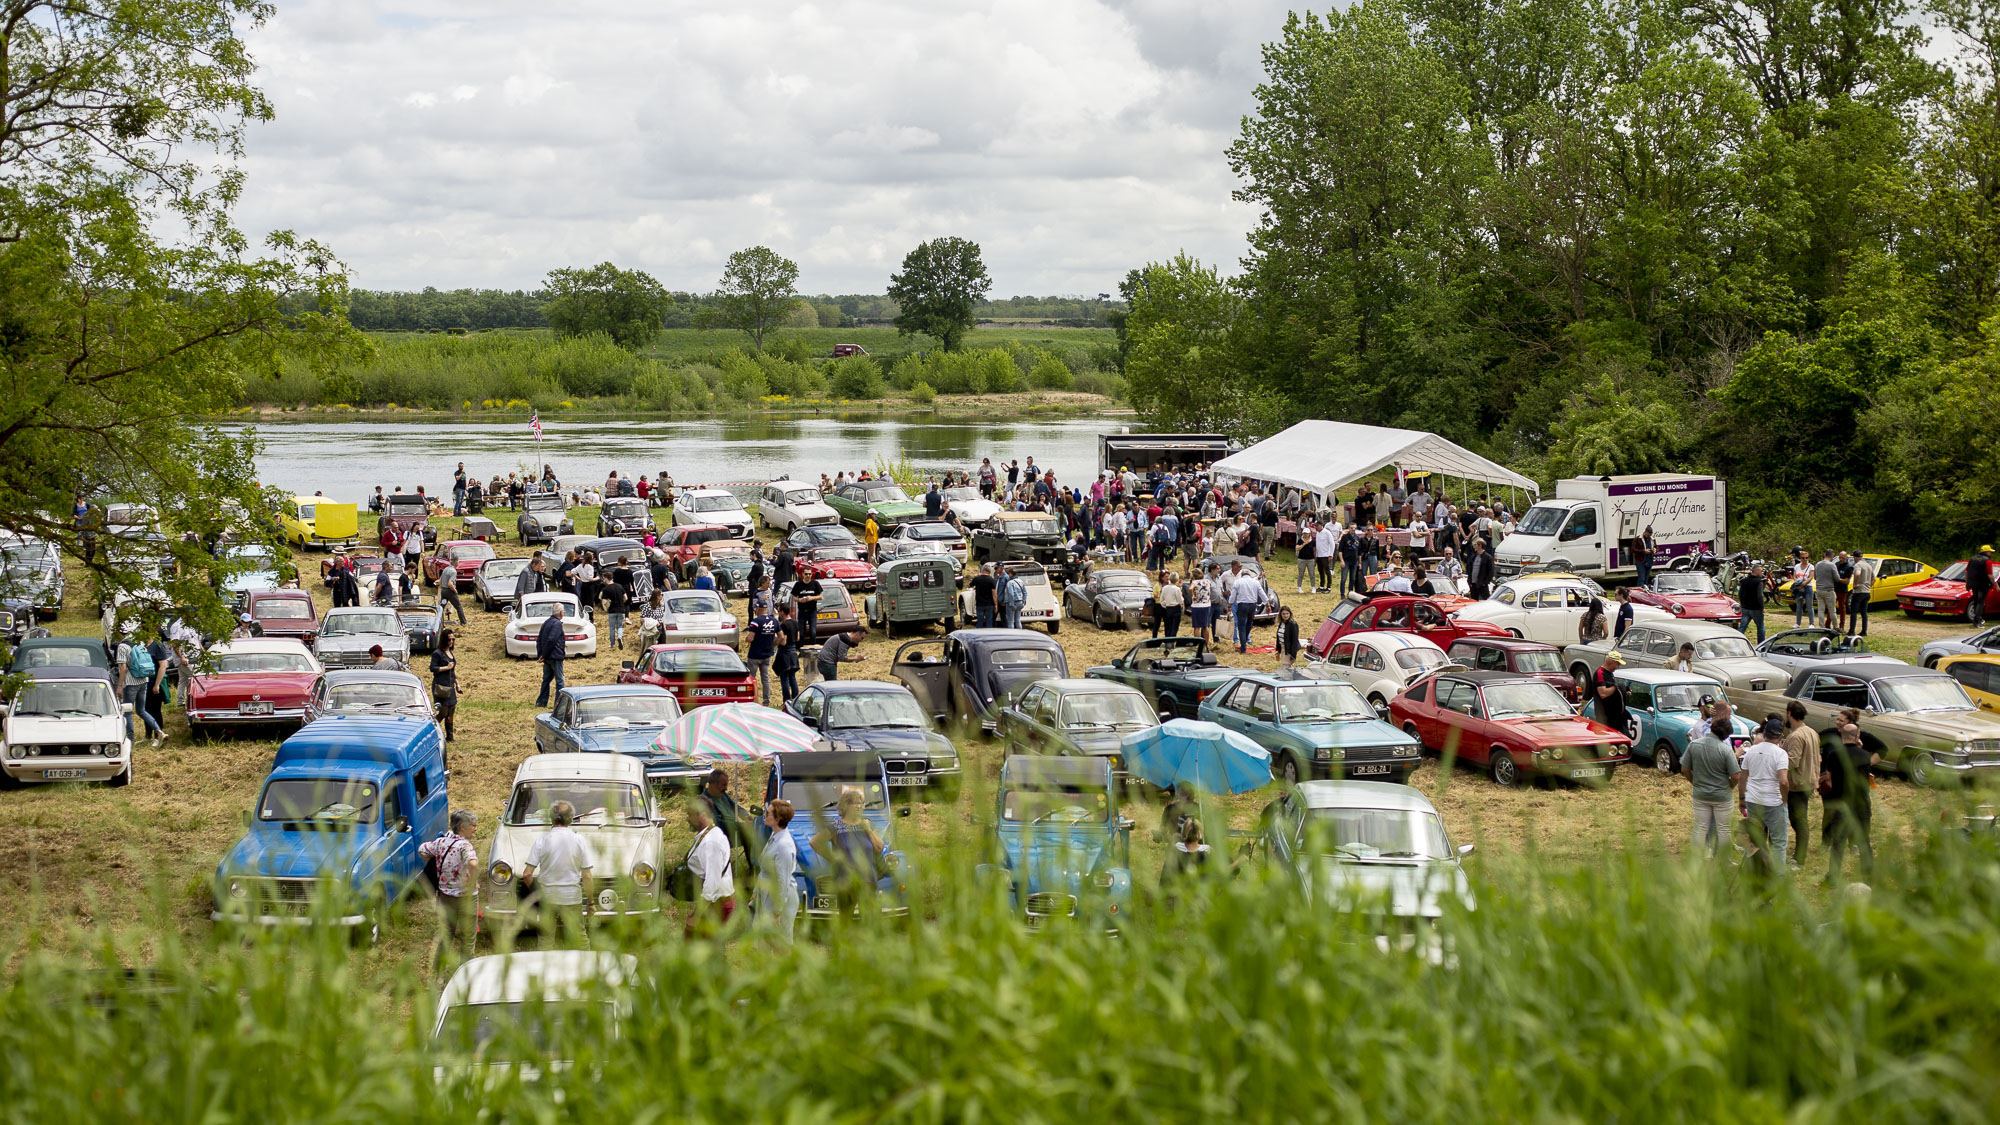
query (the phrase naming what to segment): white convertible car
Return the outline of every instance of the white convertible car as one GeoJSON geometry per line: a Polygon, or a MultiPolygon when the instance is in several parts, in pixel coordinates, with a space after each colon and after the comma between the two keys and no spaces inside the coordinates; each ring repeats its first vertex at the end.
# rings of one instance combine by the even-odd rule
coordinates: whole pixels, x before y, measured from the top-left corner
{"type": "Polygon", "coordinates": [[[566,658],[587,657],[597,655],[597,633],[592,619],[583,612],[575,596],[567,593],[545,592],[526,596],[516,605],[509,608],[503,643],[506,655],[519,658],[534,658],[538,633],[554,606],[560,606],[564,622],[566,658]]]}
{"type": "MultiPolygon", "coordinates": [[[[1505,628],[1514,635],[1560,647],[1578,643],[1580,622],[1595,594],[1583,581],[1567,576],[1555,577],[1523,577],[1501,584],[1487,600],[1475,602],[1456,611],[1452,616],[1457,619],[1482,621],[1505,628]]],[[[1676,620],[1665,611],[1646,606],[1635,606],[1635,621],[1676,620]]],[[[1608,628],[1620,607],[1614,599],[1602,598],[1608,628]]]]}

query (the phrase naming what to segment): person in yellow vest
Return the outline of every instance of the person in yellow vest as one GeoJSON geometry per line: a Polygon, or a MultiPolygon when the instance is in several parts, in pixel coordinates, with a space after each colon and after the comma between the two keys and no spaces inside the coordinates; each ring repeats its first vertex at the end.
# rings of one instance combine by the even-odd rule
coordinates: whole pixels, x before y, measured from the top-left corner
{"type": "Polygon", "coordinates": [[[867,559],[871,564],[875,562],[880,532],[880,527],[877,517],[877,513],[871,510],[868,514],[863,528],[863,539],[866,550],[867,559]]]}

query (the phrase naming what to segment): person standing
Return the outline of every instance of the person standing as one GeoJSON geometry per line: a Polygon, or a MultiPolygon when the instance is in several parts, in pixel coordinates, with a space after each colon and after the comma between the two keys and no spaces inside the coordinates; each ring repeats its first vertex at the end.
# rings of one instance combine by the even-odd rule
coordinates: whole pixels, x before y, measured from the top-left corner
{"type": "Polygon", "coordinates": [[[440,601],[442,605],[456,612],[459,626],[464,626],[467,621],[458,590],[456,577],[448,566],[445,574],[441,576],[441,580],[437,585],[440,601]]]}
{"type": "Polygon", "coordinates": [[[1239,654],[1246,652],[1250,641],[1256,612],[1263,600],[1263,587],[1258,578],[1242,571],[1240,560],[1232,564],[1233,582],[1230,588],[1231,592],[1232,624],[1239,654]]]}
{"type": "Polygon", "coordinates": [[[979,571],[968,583],[974,595],[975,628],[992,628],[996,622],[998,608],[997,585],[993,575],[993,568],[990,562],[981,564],[979,571]]]}
{"type": "Polygon", "coordinates": [[[1967,610],[1967,618],[1975,628],[1985,623],[1986,604],[1992,585],[1991,558],[1994,548],[1990,545],[1983,545],[1974,558],[1968,560],[1965,582],[1969,596],[1967,610]]]}
{"type": "Polygon", "coordinates": [[[1606,616],[1600,599],[1592,597],[1589,602],[1584,615],[1579,619],[1578,630],[1578,640],[1582,645],[1604,640],[1607,635],[1607,625],[1606,616]]]}
{"type": "Polygon", "coordinates": [[[1732,794],[1742,780],[1741,767],[1728,742],[1734,728],[1727,719],[1711,720],[1699,738],[1691,739],[1680,770],[1692,782],[1693,824],[1692,845],[1712,858],[1720,847],[1729,841],[1732,820],[1730,816],[1732,794]]]}
{"type": "Polygon", "coordinates": [[[1169,571],[1163,568],[1159,572],[1160,587],[1156,599],[1159,612],[1159,623],[1168,637],[1178,637],[1186,593],[1169,571]]]}
{"type": "Polygon", "coordinates": [[[1211,622],[1213,611],[1213,588],[1209,578],[1197,571],[1188,582],[1187,596],[1192,634],[1205,643],[1212,642],[1211,622]]]}
{"type": "Polygon", "coordinates": [[[1813,567],[1803,548],[1795,547],[1789,560],[1788,573],[1791,580],[1791,594],[1795,627],[1804,625],[1811,620],[1814,602],[1812,586],[1813,567]]]}
{"type": "Polygon", "coordinates": [[[1301,519],[1297,533],[1297,546],[1295,551],[1296,569],[1295,592],[1301,594],[1307,592],[1307,586],[1314,581],[1317,540],[1316,531],[1309,520],[1301,519]]]}
{"type": "Polygon", "coordinates": [[[1300,629],[1290,605],[1281,607],[1278,615],[1274,641],[1280,671],[1294,668],[1301,648],[1300,629]]]}
{"type": "Polygon", "coordinates": [[[565,626],[560,603],[551,603],[548,614],[537,635],[535,657],[544,666],[541,687],[536,702],[537,707],[548,706],[552,684],[558,692],[566,686],[564,667],[566,656],[566,643],[565,626]]]}
{"type": "Polygon", "coordinates": [[[1764,613],[1766,606],[1765,600],[1768,582],[1763,565],[1758,563],[1740,580],[1737,595],[1741,615],[1739,629],[1747,636],[1753,623],[1756,628],[1757,642],[1761,644],[1765,639],[1764,613]]]}
{"type": "Polygon", "coordinates": [[[788,703],[798,696],[799,690],[797,675],[800,666],[802,633],[800,623],[796,620],[792,603],[788,602],[778,606],[778,621],[777,644],[773,659],[772,667],[780,682],[782,703],[788,703]]]}
{"type": "Polygon", "coordinates": [[[824,586],[815,575],[807,574],[792,585],[791,594],[800,628],[801,644],[810,644],[818,638],[818,610],[824,595],[824,586]]]}
{"type": "Polygon", "coordinates": [[[1652,525],[1648,525],[1641,533],[1633,538],[1630,544],[1632,559],[1636,574],[1635,584],[1642,588],[1649,586],[1655,558],[1655,543],[1652,525]]]}
{"type": "Polygon", "coordinates": [[[430,670],[433,678],[432,691],[437,720],[443,730],[446,743],[455,740],[454,724],[456,703],[461,690],[456,679],[455,632],[447,628],[441,632],[430,658],[430,670]]]}
{"type": "Polygon", "coordinates": [[[1774,717],[1766,720],[1758,740],[1744,751],[1738,787],[1740,812],[1748,819],[1752,840],[1761,855],[1765,873],[1780,876],[1786,871],[1787,831],[1785,794],[1789,788],[1789,772],[1785,750],[1778,740],[1783,728],[1782,722],[1774,717]]]}
{"type": "Polygon", "coordinates": [[[773,557],[772,564],[772,577],[775,585],[781,587],[796,580],[796,556],[788,543],[781,541],[773,557]]]}
{"type": "Polygon", "coordinates": [[[865,557],[871,564],[876,562],[881,529],[877,513],[871,509],[867,514],[863,527],[863,540],[865,548],[865,557]]]}
{"type": "Polygon", "coordinates": [[[422,531],[414,527],[404,535],[402,543],[404,570],[406,574],[420,574],[424,547],[424,537],[422,531]]]}
{"type": "Polygon", "coordinates": [[[931,480],[924,497],[926,520],[935,521],[941,519],[943,511],[943,498],[937,481],[931,480]]]}
{"type": "Polygon", "coordinates": [[[146,700],[165,670],[155,662],[150,645],[137,641],[136,635],[128,634],[128,639],[117,646],[115,657],[118,669],[118,689],[121,702],[132,707],[133,718],[127,721],[135,744],[142,732],[151,732],[150,746],[159,747],[167,737],[163,727],[146,708],[146,700]]]}
{"type": "Polygon", "coordinates": [[[1873,870],[1871,772],[1880,760],[1879,754],[1865,746],[1859,726],[1860,711],[1849,707],[1838,714],[1836,729],[1838,745],[1825,760],[1820,785],[1823,801],[1823,841],[1830,855],[1826,885],[1839,885],[1846,848],[1855,847],[1864,876],[1873,870]]]}
{"type": "MultiPolygon", "coordinates": [[[[777,652],[780,629],[779,620],[772,612],[767,602],[756,605],[747,627],[749,638],[746,660],[758,676],[760,691],[759,703],[769,707],[769,692],[772,664],[777,652]]],[[[789,699],[783,693],[781,684],[781,702],[789,699]]]]}
{"type": "Polygon", "coordinates": [[[525,859],[521,877],[522,891],[536,893],[547,932],[553,932],[572,948],[583,948],[587,942],[582,909],[582,888],[592,869],[592,861],[583,840],[571,826],[576,812],[570,801],[557,801],[549,808],[550,828],[533,843],[525,859]]]}
{"type": "Polygon", "coordinates": [[[794,805],[783,799],[775,799],[766,806],[763,822],[770,831],[760,859],[763,872],[760,916],[768,921],[788,946],[793,940],[796,915],[800,905],[800,893],[796,878],[798,862],[797,844],[787,827],[795,814],[794,805]]]}
{"type": "Polygon", "coordinates": [[[546,570],[546,564],[542,555],[537,554],[530,561],[529,565],[521,571],[517,578],[514,599],[517,606],[530,594],[547,592],[549,588],[546,570]]]}
{"type": "Polygon", "coordinates": [[[1315,593],[1330,593],[1334,587],[1332,568],[1339,557],[1339,548],[1342,528],[1330,517],[1318,525],[1314,535],[1314,558],[1316,573],[1315,593]]]}
{"type": "Polygon", "coordinates": [[[1635,618],[1635,608],[1630,599],[1629,589],[1621,587],[1613,595],[1619,606],[1612,629],[1612,640],[1621,640],[1635,618]]]}
{"type": "Polygon", "coordinates": [[[1005,620],[1005,627],[1011,629],[1021,629],[1021,616],[1027,596],[1026,585],[1016,572],[1003,572],[998,591],[999,604],[1005,620]]]}
{"type": "Polygon", "coordinates": [[[463,462],[459,462],[453,478],[453,487],[452,491],[454,500],[453,517],[461,517],[465,516],[466,499],[468,490],[465,467],[463,462]]]}
{"type": "Polygon", "coordinates": [[[857,663],[863,658],[856,650],[865,635],[859,629],[838,634],[822,643],[817,656],[817,670],[821,679],[829,682],[838,680],[838,664],[843,663],[857,663]]]}
{"type": "Polygon", "coordinates": [[[732,847],[742,847],[746,860],[746,867],[753,878],[757,875],[757,857],[746,815],[729,790],[729,776],[722,768],[715,768],[707,776],[704,783],[703,796],[712,810],[715,822],[724,832],[732,847]]]}
{"type": "Polygon", "coordinates": [[[571,569],[569,575],[580,606],[586,611],[594,610],[598,603],[600,588],[600,578],[594,555],[588,552],[579,552],[577,563],[571,569]]]}
{"type": "Polygon", "coordinates": [[[1856,557],[1851,557],[1848,551],[1839,551],[1836,563],[1836,596],[1837,630],[1845,635],[1853,630],[1848,618],[1850,601],[1849,589],[1856,557]]]}
{"type": "Polygon", "coordinates": [[[1467,578],[1470,597],[1476,600],[1485,600],[1491,596],[1494,576],[1494,561],[1484,539],[1474,538],[1472,542],[1472,554],[1467,565],[1467,578]]]}
{"type": "Polygon", "coordinates": [[[1592,687],[1596,720],[1622,733],[1628,729],[1629,719],[1623,688],[1617,683],[1616,674],[1624,662],[1624,656],[1615,650],[1606,655],[1603,665],[1593,674],[1592,687]]]}
{"type": "Polygon", "coordinates": [[[699,883],[696,903],[686,923],[683,937],[711,936],[733,916],[735,906],[732,851],[727,833],[715,823],[715,811],[706,800],[690,800],[686,813],[687,825],[696,838],[686,857],[687,866],[699,883]]]}
{"type": "Polygon", "coordinates": [[[477,898],[478,866],[474,840],[477,830],[477,816],[469,810],[460,809],[450,812],[448,833],[418,846],[418,857],[435,865],[437,896],[447,934],[438,947],[438,959],[442,960],[448,946],[457,957],[469,953],[476,938],[478,921],[477,898]]]}
{"type": "Polygon", "coordinates": [[[631,598],[624,570],[614,572],[602,586],[601,595],[607,616],[608,638],[610,646],[615,649],[623,649],[626,617],[631,607],[631,598]]]}
{"type": "Polygon", "coordinates": [[[1824,628],[1836,630],[1838,615],[1837,587],[1838,579],[1838,566],[1833,548],[1824,549],[1822,560],[1813,567],[1813,585],[1815,594],[1816,616],[1824,628]]]}
{"type": "Polygon", "coordinates": [[[1808,842],[1810,799],[1822,772],[1818,733],[1806,723],[1807,709],[1801,701],[1793,700],[1788,703],[1780,741],[1786,753],[1788,777],[1786,796],[1787,815],[1793,835],[1793,846],[1789,853],[1793,867],[1803,866],[1808,852],[1808,842]]]}
{"type": "MultiPolygon", "coordinates": [[[[1872,594],[1872,588],[1878,576],[1878,569],[1875,563],[1857,551],[1852,554],[1853,564],[1848,597],[1849,631],[1857,635],[1866,636],[1868,632],[1869,618],[1869,605],[1872,594]]],[[[1758,639],[1762,640],[1761,628],[1758,639]]]]}

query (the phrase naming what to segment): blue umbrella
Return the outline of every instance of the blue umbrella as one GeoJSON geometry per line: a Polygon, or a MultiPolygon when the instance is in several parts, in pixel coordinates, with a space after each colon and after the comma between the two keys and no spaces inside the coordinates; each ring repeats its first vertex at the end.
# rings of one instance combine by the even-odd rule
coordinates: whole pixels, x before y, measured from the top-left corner
{"type": "Polygon", "coordinates": [[[1124,758],[1132,772],[1146,782],[1159,787],[1189,785],[1209,793],[1241,793],[1264,787],[1272,780],[1269,752],[1244,735],[1205,721],[1174,719],[1152,728],[1134,732],[1121,740],[1124,758]]]}

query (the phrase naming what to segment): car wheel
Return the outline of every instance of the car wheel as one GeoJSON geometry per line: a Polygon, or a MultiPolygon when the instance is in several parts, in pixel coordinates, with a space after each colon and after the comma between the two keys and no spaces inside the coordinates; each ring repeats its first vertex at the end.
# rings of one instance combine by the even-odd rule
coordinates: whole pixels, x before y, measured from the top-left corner
{"type": "Polygon", "coordinates": [[[1060,630],[1060,621],[1056,619],[1051,619],[1046,623],[1048,634],[1052,636],[1057,635],[1060,630]]]}
{"type": "Polygon", "coordinates": [[[1495,784],[1504,788],[1511,788],[1519,784],[1520,778],[1520,771],[1510,752],[1496,745],[1489,750],[1489,775],[1495,784]]]}
{"type": "Polygon", "coordinates": [[[1580,695],[1587,701],[1589,696],[1589,689],[1591,682],[1591,673],[1587,666],[1580,663],[1571,667],[1570,674],[1577,684],[1580,695]]]}
{"type": "Polygon", "coordinates": [[[1418,752],[1420,759],[1428,750],[1424,745],[1418,727],[1412,722],[1406,722],[1402,729],[1412,740],[1416,741],[1419,747],[1418,752]]]}
{"type": "Polygon", "coordinates": [[[1389,714],[1387,701],[1378,693],[1368,696],[1368,702],[1373,708],[1380,719],[1386,721],[1389,714]]]}
{"type": "Polygon", "coordinates": [[[1284,782],[1290,785],[1297,785],[1300,780],[1301,772],[1295,755],[1287,753],[1281,766],[1280,777],[1284,782]]]}
{"type": "Polygon", "coordinates": [[[1655,767],[1659,772],[1670,775],[1678,772],[1679,768],[1678,756],[1672,744],[1663,738],[1655,745],[1653,753],[1655,767]]]}
{"type": "Polygon", "coordinates": [[[1934,778],[1928,753],[1919,751],[1906,756],[1898,764],[1903,775],[1911,784],[1923,787],[1930,786],[1934,778]]]}
{"type": "Polygon", "coordinates": [[[1100,630],[1104,630],[1108,627],[1104,624],[1099,608],[1093,604],[1091,611],[1091,622],[1093,626],[1100,630]]]}
{"type": "Polygon", "coordinates": [[[1510,628],[1507,631],[1510,637],[1517,639],[1524,639],[1524,635],[1521,630],[1510,628]]]}

